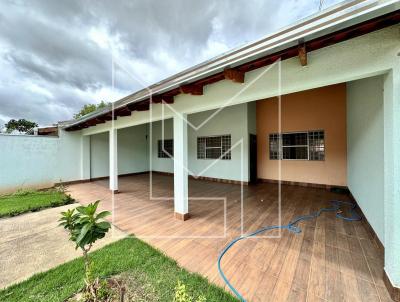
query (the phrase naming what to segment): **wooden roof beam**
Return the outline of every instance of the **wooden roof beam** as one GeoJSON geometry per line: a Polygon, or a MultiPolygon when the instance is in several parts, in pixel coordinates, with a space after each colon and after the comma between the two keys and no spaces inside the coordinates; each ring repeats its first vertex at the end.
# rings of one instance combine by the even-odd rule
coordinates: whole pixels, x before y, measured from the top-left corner
{"type": "Polygon", "coordinates": [[[224,70],[224,75],[225,79],[230,80],[237,83],[244,83],[244,81],[245,73],[241,71],[234,69],[228,68],[224,70]]]}
{"type": "Polygon", "coordinates": [[[170,104],[174,103],[174,96],[165,95],[163,96],[162,97],[162,102],[165,103],[170,104]]]}
{"type": "MultiPolygon", "coordinates": [[[[109,112],[108,112],[105,114],[98,117],[96,118],[104,121],[111,121],[113,117],[113,112],[111,111],[109,112]]],[[[117,116],[114,112],[114,120],[118,119],[117,118],[117,116]]]]}
{"type": "Polygon", "coordinates": [[[140,104],[141,105],[138,105],[136,110],[139,111],[148,111],[150,108],[150,101],[148,101],[148,102],[140,104]]]}
{"type": "Polygon", "coordinates": [[[184,94],[199,95],[203,95],[203,86],[199,85],[192,84],[188,84],[186,85],[182,85],[180,88],[180,92],[184,94]]]}
{"type": "Polygon", "coordinates": [[[144,111],[149,110],[149,108],[150,100],[148,99],[146,100],[130,104],[127,105],[127,108],[131,111],[144,111]]]}
{"type": "Polygon", "coordinates": [[[300,42],[298,46],[298,55],[300,62],[302,66],[307,66],[307,53],[306,46],[304,42],[300,42]]]}
{"type": "Polygon", "coordinates": [[[153,104],[157,104],[162,103],[162,96],[160,95],[152,95],[151,97],[151,101],[153,104]]]}
{"type": "Polygon", "coordinates": [[[115,110],[114,109],[114,114],[118,116],[129,116],[131,115],[131,111],[126,105],[125,107],[119,108],[115,110]]]}
{"type": "Polygon", "coordinates": [[[129,116],[131,115],[131,111],[121,111],[123,112],[118,112],[116,115],[120,117],[129,116]]]}
{"type": "Polygon", "coordinates": [[[174,96],[168,95],[155,95],[153,96],[152,96],[151,100],[153,104],[165,103],[170,104],[174,103],[174,96]]]}

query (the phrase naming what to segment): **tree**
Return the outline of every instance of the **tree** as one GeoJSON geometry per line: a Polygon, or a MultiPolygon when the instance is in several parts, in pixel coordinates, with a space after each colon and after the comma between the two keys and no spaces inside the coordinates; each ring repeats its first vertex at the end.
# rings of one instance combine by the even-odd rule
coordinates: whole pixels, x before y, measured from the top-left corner
{"type": "Polygon", "coordinates": [[[85,274],[86,294],[92,297],[86,301],[97,301],[96,285],[98,283],[98,279],[94,280],[92,272],[92,263],[88,254],[94,242],[104,237],[111,227],[110,223],[102,220],[111,213],[107,211],[103,211],[97,214],[96,212],[100,200],[97,201],[86,206],[80,206],[75,209],[70,209],[65,212],[61,212],[60,225],[69,232],[70,238],[68,238],[76,244],[75,249],[81,248],[84,258],[85,274]]]}
{"type": "Polygon", "coordinates": [[[34,129],[32,128],[38,127],[38,124],[34,122],[26,120],[27,119],[20,119],[18,120],[12,119],[7,123],[5,124],[6,132],[7,133],[12,133],[13,131],[17,131],[21,133],[27,133],[32,131],[34,129]]]}
{"type": "Polygon", "coordinates": [[[109,103],[102,101],[98,104],[85,104],[78,113],[74,114],[74,118],[77,119],[88,114],[97,110],[105,107],[109,105],[109,103]]]}

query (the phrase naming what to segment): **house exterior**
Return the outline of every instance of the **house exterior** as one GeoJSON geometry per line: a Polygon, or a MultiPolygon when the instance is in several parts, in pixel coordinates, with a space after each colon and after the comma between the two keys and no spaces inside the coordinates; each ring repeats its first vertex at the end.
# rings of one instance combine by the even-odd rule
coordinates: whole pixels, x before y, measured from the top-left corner
{"type": "Polygon", "coordinates": [[[28,138],[0,136],[4,154],[0,160],[5,171],[13,171],[0,178],[2,190],[26,184],[44,186],[57,182],[87,181],[107,177],[111,191],[118,192],[118,175],[154,172],[174,174],[174,211],[176,219],[187,220],[190,216],[190,197],[188,193],[188,177],[247,185],[258,180],[318,187],[344,187],[349,189],[384,248],[386,284],[394,299],[399,301],[400,290],[400,119],[400,3],[396,1],[349,1],[322,12],[254,43],[249,44],[191,68],[116,102],[110,107],[73,121],[60,123],[58,138],[28,138]],[[27,157],[23,150],[33,149],[37,152],[27,157]],[[14,169],[16,161],[21,168],[14,169]],[[42,180],[34,184],[35,177],[42,180]]]}

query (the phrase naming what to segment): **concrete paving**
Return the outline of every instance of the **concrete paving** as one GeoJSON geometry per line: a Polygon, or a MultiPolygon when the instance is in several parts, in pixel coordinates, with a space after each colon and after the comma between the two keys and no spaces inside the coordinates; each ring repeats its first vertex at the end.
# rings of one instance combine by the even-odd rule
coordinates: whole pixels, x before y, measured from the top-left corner
{"type": "MultiPolygon", "coordinates": [[[[75,249],[73,242],[69,241],[67,232],[62,228],[58,226],[60,216],[59,212],[78,206],[78,204],[70,205],[49,209],[10,218],[0,219],[0,288],[4,288],[10,285],[24,280],[37,273],[48,270],[72,259],[81,256],[81,252],[75,249]]],[[[115,228],[112,229],[106,237],[94,244],[93,250],[97,249],[126,236],[123,232],[115,228]]]]}

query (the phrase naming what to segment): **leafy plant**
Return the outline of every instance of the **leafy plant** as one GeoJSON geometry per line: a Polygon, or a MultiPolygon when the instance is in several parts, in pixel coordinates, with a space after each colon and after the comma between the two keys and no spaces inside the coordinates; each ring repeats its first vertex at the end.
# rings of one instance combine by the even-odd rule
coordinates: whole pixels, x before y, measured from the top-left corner
{"type": "Polygon", "coordinates": [[[206,298],[202,295],[201,295],[195,300],[193,300],[193,297],[188,294],[186,287],[186,285],[180,281],[178,281],[178,283],[176,287],[175,288],[175,294],[173,302],[206,302],[206,298]]]}
{"type": "Polygon", "coordinates": [[[67,192],[67,188],[65,184],[64,185],[60,179],[60,182],[59,183],[55,185],[54,190],[55,188],[55,191],[62,193],[66,194],[65,193],[67,192]]]}
{"type": "Polygon", "coordinates": [[[97,301],[97,290],[98,286],[95,285],[99,283],[99,281],[93,277],[93,265],[88,254],[92,247],[93,243],[104,237],[111,227],[110,223],[103,220],[111,213],[105,210],[97,214],[97,210],[100,200],[97,201],[86,206],[80,206],[75,209],[70,209],[61,213],[62,217],[60,219],[60,226],[62,226],[69,232],[70,238],[68,238],[76,244],[75,249],[81,248],[84,257],[85,273],[85,282],[86,286],[85,291],[86,292],[85,299],[87,301],[97,301]]]}

